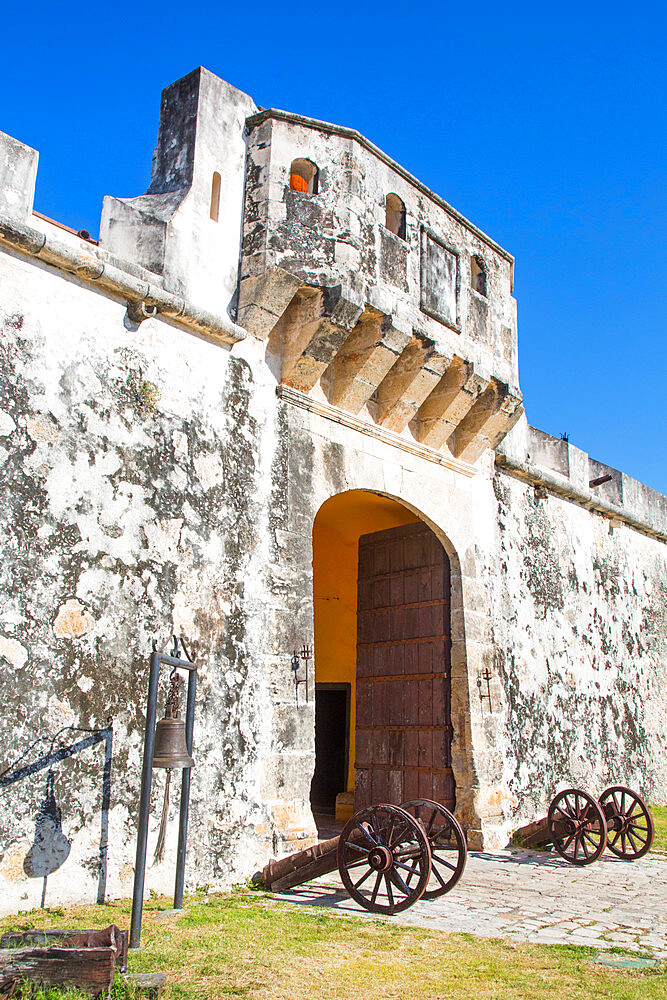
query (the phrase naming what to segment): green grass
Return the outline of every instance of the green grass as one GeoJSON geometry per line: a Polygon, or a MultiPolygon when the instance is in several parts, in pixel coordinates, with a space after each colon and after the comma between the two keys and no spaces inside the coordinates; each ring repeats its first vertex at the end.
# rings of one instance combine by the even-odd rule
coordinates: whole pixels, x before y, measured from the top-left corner
{"type": "MultiPolygon", "coordinates": [[[[82,993],[74,988],[46,988],[23,982],[20,989],[11,994],[17,1000],[89,1000],[88,996],[83,998],[82,993]]],[[[119,977],[112,986],[111,1000],[141,1000],[140,996],[136,991],[134,987],[124,982],[119,977]]]]}
{"type": "Polygon", "coordinates": [[[650,810],[655,824],[655,833],[653,845],[653,849],[667,852],[667,806],[650,806],[650,810]]]}
{"type": "MultiPolygon", "coordinates": [[[[130,956],[129,972],[167,972],[166,1000],[203,1000],[229,998],[264,1000],[437,1000],[550,1000],[557,996],[575,1000],[666,1000],[667,974],[664,970],[629,972],[592,965],[596,950],[581,947],[528,945],[402,926],[388,920],[339,917],[311,908],[292,906],[269,895],[244,891],[226,894],[196,894],[188,898],[184,915],[159,918],[159,913],[172,905],[166,898],[145,903],[141,951],[130,956]]],[[[124,928],[129,925],[130,903],[123,901],[100,907],[77,907],[62,911],[35,911],[0,921],[0,930],[26,930],[37,926],[101,927],[113,922],[124,928]]],[[[52,990],[38,995],[38,1000],[71,1000],[72,994],[52,990]]],[[[132,994],[120,985],[113,991],[117,1000],[132,994]]]]}

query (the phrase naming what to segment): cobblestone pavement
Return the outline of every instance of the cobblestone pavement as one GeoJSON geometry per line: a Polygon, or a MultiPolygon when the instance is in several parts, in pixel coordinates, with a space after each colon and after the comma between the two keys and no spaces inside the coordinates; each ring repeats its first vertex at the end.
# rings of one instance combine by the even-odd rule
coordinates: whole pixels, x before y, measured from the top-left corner
{"type": "MultiPolygon", "coordinates": [[[[598,862],[586,867],[570,866],[554,854],[512,849],[493,853],[471,852],[464,875],[451,893],[430,901],[420,901],[408,910],[387,919],[409,925],[538,943],[585,945],[603,950],[618,946],[631,951],[645,951],[656,957],[667,958],[667,857],[653,854],[634,862],[623,862],[606,852],[598,862]]],[[[275,896],[299,904],[324,906],[338,913],[373,916],[346,896],[337,872],[275,896]]]]}

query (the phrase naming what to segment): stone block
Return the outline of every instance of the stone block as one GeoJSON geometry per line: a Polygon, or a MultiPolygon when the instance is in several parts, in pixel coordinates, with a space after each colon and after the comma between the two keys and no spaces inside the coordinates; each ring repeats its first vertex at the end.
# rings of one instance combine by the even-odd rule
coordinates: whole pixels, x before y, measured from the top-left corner
{"type": "Polygon", "coordinates": [[[32,213],[39,152],[0,131],[0,212],[22,222],[27,222],[32,213]]]}
{"type": "Polygon", "coordinates": [[[490,380],[474,369],[473,364],[455,356],[447,370],[420,407],[414,421],[417,439],[432,448],[440,448],[456,429],[471,409],[480,395],[488,386],[490,380]]]}
{"type": "Polygon", "coordinates": [[[261,340],[266,339],[289,305],[301,284],[300,279],[279,267],[274,267],[260,275],[245,278],[240,282],[238,313],[238,323],[251,334],[261,340]]]}
{"type": "Polygon", "coordinates": [[[305,301],[284,324],[282,334],[282,381],[286,384],[305,392],[313,388],[335,356],[363,312],[363,302],[358,294],[339,285],[332,288],[310,289],[305,301]]]}
{"type": "Polygon", "coordinates": [[[378,387],[377,393],[378,413],[377,419],[381,425],[400,434],[414,417],[422,403],[426,399],[450,364],[451,358],[437,351],[434,342],[423,338],[413,336],[378,387]]]}
{"type": "Polygon", "coordinates": [[[454,456],[466,462],[474,463],[486,448],[494,448],[522,415],[521,396],[510,391],[508,386],[493,379],[486,390],[479,396],[468,413],[450,436],[448,444],[454,456]]]}
{"type": "Polygon", "coordinates": [[[389,316],[384,316],[367,309],[341,347],[326,374],[329,378],[329,398],[332,403],[356,414],[371,397],[384,377],[392,367],[410,339],[410,333],[395,328],[389,316]]]}

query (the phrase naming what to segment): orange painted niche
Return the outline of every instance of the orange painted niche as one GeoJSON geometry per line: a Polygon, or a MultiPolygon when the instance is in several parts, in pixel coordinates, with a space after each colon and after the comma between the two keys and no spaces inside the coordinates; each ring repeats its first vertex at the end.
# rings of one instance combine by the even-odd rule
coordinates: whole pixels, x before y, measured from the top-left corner
{"type": "Polygon", "coordinates": [[[358,572],[358,540],[361,535],[420,521],[413,512],[395,500],[367,491],[355,490],[339,494],[326,501],[317,513],[313,528],[313,565],[315,676],[316,683],[349,683],[351,692],[349,761],[346,791],[354,791],[354,742],[356,707],[357,578],[358,572]]]}

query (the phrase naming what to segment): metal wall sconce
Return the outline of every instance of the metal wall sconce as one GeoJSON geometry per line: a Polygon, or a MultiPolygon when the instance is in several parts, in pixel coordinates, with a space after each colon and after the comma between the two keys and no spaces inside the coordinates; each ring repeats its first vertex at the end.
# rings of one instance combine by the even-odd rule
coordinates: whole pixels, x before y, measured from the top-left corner
{"type": "Polygon", "coordinates": [[[313,655],[312,649],[309,645],[305,644],[298,653],[295,649],[291,659],[291,668],[294,680],[296,704],[298,708],[298,690],[300,684],[305,684],[306,704],[309,700],[308,673],[308,664],[313,655]],[[304,664],[304,676],[300,678],[299,673],[302,660],[304,664]]]}
{"type": "Polygon", "coordinates": [[[483,707],[484,698],[488,700],[488,708],[490,713],[492,710],[492,704],[490,688],[490,681],[493,675],[487,666],[483,671],[478,674],[477,679],[477,683],[480,701],[483,707]],[[486,691],[483,690],[484,681],[486,684],[486,691]]]}

